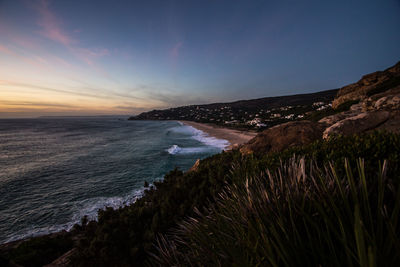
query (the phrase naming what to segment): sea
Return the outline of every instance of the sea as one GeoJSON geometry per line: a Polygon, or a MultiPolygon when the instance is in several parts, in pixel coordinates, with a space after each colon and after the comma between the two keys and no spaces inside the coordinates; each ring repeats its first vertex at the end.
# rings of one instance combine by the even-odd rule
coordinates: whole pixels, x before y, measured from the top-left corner
{"type": "Polygon", "coordinates": [[[99,209],[110,207],[116,208],[131,204],[143,194],[145,181],[151,184],[155,181],[162,180],[165,174],[176,167],[186,172],[197,160],[220,152],[229,145],[228,141],[214,138],[199,130],[176,121],[129,121],[125,118],[111,117],[90,117],[83,118],[0,119],[0,244],[24,238],[70,229],[85,216],[95,220],[99,209]]]}

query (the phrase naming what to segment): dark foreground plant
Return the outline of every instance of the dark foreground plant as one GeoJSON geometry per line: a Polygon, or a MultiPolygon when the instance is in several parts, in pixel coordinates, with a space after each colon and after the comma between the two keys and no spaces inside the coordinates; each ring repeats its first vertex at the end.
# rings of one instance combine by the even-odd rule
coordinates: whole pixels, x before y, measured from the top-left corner
{"type": "MultiPolygon", "coordinates": [[[[372,172],[366,173],[363,159],[357,160],[356,172],[345,159],[343,171],[338,171],[331,162],[320,169],[315,162],[306,163],[304,159],[292,158],[274,172],[266,171],[260,175],[253,175],[242,181],[227,187],[219,196],[215,204],[205,213],[197,212],[196,216],[191,217],[182,222],[171,234],[160,236],[157,243],[157,253],[153,254],[153,263],[170,266],[396,266],[400,261],[400,229],[398,223],[400,207],[399,174],[388,176],[386,160],[372,172]]],[[[240,166],[231,173],[235,175],[241,173],[240,166]]]]}

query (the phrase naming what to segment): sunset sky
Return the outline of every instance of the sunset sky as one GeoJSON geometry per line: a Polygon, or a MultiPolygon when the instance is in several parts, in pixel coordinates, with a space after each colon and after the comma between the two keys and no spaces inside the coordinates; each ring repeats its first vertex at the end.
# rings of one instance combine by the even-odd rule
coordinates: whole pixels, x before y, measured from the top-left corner
{"type": "Polygon", "coordinates": [[[172,1],[162,0],[128,1],[0,0],[0,118],[17,117],[35,117],[45,115],[74,115],[135,114],[146,110],[184,105],[313,92],[340,87],[357,80],[364,74],[389,67],[400,60],[400,0],[326,1],[267,1],[217,1],[172,1]]]}

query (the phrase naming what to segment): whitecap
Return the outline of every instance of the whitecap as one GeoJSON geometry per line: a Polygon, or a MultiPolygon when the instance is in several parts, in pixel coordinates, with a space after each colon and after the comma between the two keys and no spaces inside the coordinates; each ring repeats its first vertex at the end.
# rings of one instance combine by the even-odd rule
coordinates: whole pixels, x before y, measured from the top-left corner
{"type": "MultiPolygon", "coordinates": [[[[28,229],[21,229],[20,231],[16,232],[3,242],[1,243],[8,243],[13,241],[18,240],[59,232],[64,230],[69,231],[72,229],[75,224],[80,224],[82,218],[86,215],[89,220],[98,220],[98,211],[103,210],[109,207],[116,209],[133,204],[136,200],[143,196],[144,192],[146,188],[142,187],[142,188],[134,190],[130,193],[124,196],[120,197],[116,196],[112,197],[99,197],[78,201],[75,204],[75,210],[78,210],[73,215],[70,221],[66,223],[62,224],[54,225],[47,227],[40,227],[33,225],[28,229]]],[[[149,187],[154,186],[153,184],[150,184],[149,187]]]]}
{"type": "Polygon", "coordinates": [[[124,196],[104,197],[99,197],[83,200],[76,205],[79,212],[75,213],[72,219],[73,222],[79,222],[82,217],[87,216],[89,220],[97,220],[98,210],[103,210],[108,207],[115,209],[126,206],[132,204],[139,198],[143,195],[145,188],[141,188],[132,191],[132,192],[124,196]]]}
{"type": "Polygon", "coordinates": [[[166,150],[169,154],[173,155],[180,154],[194,154],[205,153],[209,153],[216,149],[213,147],[192,147],[182,148],[177,145],[173,145],[168,149],[166,150]]]}
{"type": "Polygon", "coordinates": [[[210,136],[206,133],[191,126],[183,125],[185,126],[179,126],[171,128],[168,130],[170,131],[181,134],[187,135],[196,140],[208,146],[210,146],[218,148],[222,150],[223,150],[230,145],[229,141],[228,141],[224,139],[220,139],[210,136]]]}
{"type": "Polygon", "coordinates": [[[172,146],[168,149],[167,150],[168,153],[173,155],[179,153],[180,150],[181,152],[181,148],[177,145],[174,145],[172,146]]]}

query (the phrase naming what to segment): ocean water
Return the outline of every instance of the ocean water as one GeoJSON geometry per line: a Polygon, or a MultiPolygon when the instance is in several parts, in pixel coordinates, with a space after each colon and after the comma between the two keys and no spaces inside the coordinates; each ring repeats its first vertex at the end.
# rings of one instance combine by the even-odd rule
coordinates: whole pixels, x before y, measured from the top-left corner
{"type": "Polygon", "coordinates": [[[32,119],[0,120],[0,244],[22,238],[69,229],[85,215],[92,219],[96,219],[98,210],[108,206],[116,208],[134,202],[143,192],[144,181],[151,183],[162,178],[165,173],[177,167],[183,170],[189,169],[197,159],[206,157],[221,151],[229,144],[228,141],[216,139],[192,127],[173,121],[131,121],[115,118],[48,118],[44,119],[32,119]]]}

